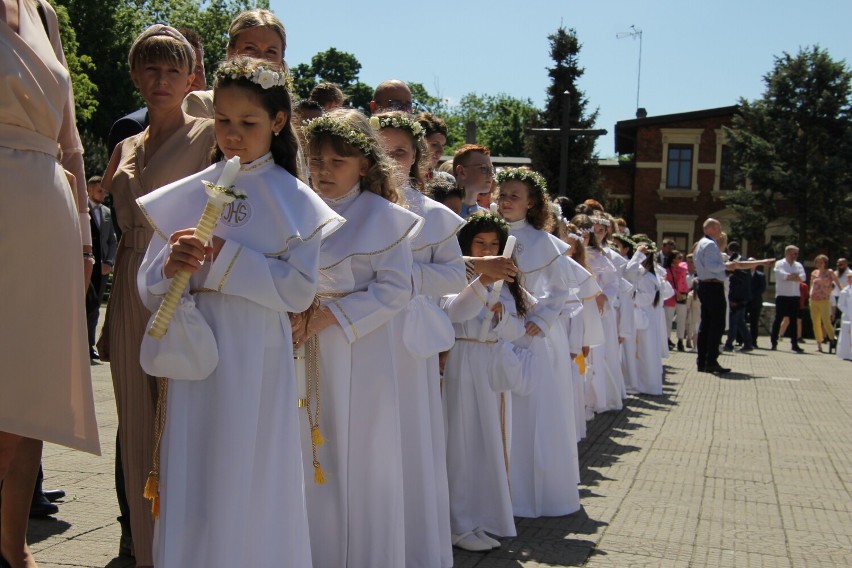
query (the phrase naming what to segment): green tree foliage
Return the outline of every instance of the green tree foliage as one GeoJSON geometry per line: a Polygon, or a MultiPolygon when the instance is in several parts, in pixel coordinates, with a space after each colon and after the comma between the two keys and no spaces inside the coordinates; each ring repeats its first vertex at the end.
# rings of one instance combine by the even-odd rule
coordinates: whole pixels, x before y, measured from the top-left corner
{"type": "Polygon", "coordinates": [[[765,91],[762,97],[754,101],[740,100],[740,113],[734,117],[732,128],[726,130],[734,164],[751,182],[750,189],[741,184],[725,201],[739,214],[732,228],[740,236],[762,242],[766,225],[784,212],[775,198],[785,198],[792,207],[790,222],[804,258],[819,250],[831,251],[849,243],[848,221],[852,210],[850,191],[852,174],[852,73],[844,61],[834,61],[826,51],[816,46],[802,49],[795,55],[785,54],[776,58],[774,68],[764,76],[765,91]]]}
{"type": "Polygon", "coordinates": [[[502,93],[494,96],[469,93],[462,98],[457,105],[449,107],[443,115],[449,126],[449,143],[446,153],[450,154],[465,142],[466,126],[469,121],[474,121],[477,126],[477,143],[488,146],[494,156],[524,156],[524,131],[538,112],[530,99],[518,99],[502,93]]]}
{"type": "Polygon", "coordinates": [[[439,98],[430,94],[423,84],[416,82],[407,82],[412,95],[413,108],[415,113],[424,112],[429,112],[437,115],[441,115],[443,108],[442,100],[439,98]]]}
{"type": "Polygon", "coordinates": [[[369,108],[369,101],[372,100],[373,88],[359,80],[359,74],[362,66],[355,55],[332,47],[313,56],[310,63],[300,63],[290,68],[294,81],[294,89],[299,98],[308,98],[312,89],[320,82],[329,82],[338,85],[348,97],[347,105],[368,112],[369,108]]]}
{"type": "MultiPolygon", "coordinates": [[[[547,70],[551,80],[547,93],[545,109],[534,117],[530,127],[560,128],[562,124],[563,108],[563,93],[567,90],[570,94],[570,128],[594,128],[599,111],[588,112],[588,99],[576,84],[585,72],[578,62],[581,46],[575,30],[562,27],[548,37],[550,44],[550,55],[555,65],[547,70]]],[[[599,171],[594,150],[595,138],[591,136],[573,136],[569,144],[568,185],[567,194],[578,203],[590,197],[600,200],[603,196],[599,181],[599,171]]],[[[527,155],[532,159],[532,167],[538,171],[547,179],[550,192],[555,195],[558,187],[560,167],[560,142],[557,135],[545,136],[527,136],[527,155]]]]}
{"type": "Polygon", "coordinates": [[[72,81],[72,85],[75,97],[75,112],[77,120],[84,123],[90,119],[98,107],[97,95],[99,90],[89,77],[89,73],[94,70],[94,63],[88,55],[78,54],[79,46],[75,30],[72,26],[67,9],[59,4],[54,6],[57,15],[60,35],[72,81]]]}
{"type": "Polygon", "coordinates": [[[65,25],[76,37],[69,36],[64,29],[62,33],[77,100],[78,126],[91,159],[87,159],[87,172],[101,173],[107,164],[100,159],[105,153],[103,146],[113,121],[144,105],[131,80],[127,60],[130,47],[136,36],[150,24],[160,22],[178,27],[185,26],[197,29],[205,46],[205,64],[209,74],[225,56],[228,28],[231,20],[242,10],[258,7],[269,8],[268,0],[118,0],[106,2],[99,0],[52,0],[60,17],[60,26],[65,25]],[[68,21],[63,22],[64,13],[68,21]]]}

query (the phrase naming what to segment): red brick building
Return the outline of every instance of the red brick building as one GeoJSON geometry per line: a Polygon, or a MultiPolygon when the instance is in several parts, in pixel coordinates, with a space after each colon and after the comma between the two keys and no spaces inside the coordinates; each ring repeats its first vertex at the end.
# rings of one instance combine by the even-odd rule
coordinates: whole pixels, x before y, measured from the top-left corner
{"type": "MultiPolygon", "coordinates": [[[[730,126],[738,107],[729,106],[682,113],[656,116],[641,116],[635,119],[617,122],[615,129],[615,150],[623,158],[618,161],[602,161],[601,168],[603,183],[609,194],[608,204],[615,212],[620,209],[634,232],[646,233],[658,242],[667,237],[673,238],[679,249],[688,251],[694,242],[702,236],[702,223],[708,217],[718,218],[728,233],[733,212],[727,208],[722,198],[737,182],[725,141],[723,127],[730,126]]],[[[786,224],[767,227],[767,242],[787,232],[786,224]]],[[[743,243],[745,254],[748,243],[743,243]]]]}

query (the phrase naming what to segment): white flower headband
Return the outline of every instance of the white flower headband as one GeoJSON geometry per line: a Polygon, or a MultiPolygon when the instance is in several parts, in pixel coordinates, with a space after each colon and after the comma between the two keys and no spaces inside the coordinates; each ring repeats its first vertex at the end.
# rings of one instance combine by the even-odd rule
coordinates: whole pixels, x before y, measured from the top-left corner
{"type": "Polygon", "coordinates": [[[578,229],[581,235],[584,234],[589,234],[593,233],[593,228],[580,228],[578,229]]]}
{"type": "Polygon", "coordinates": [[[421,140],[425,137],[425,131],[419,123],[404,116],[374,116],[370,118],[370,125],[375,130],[380,130],[384,128],[397,128],[407,130],[417,142],[421,140]]]}
{"type": "Polygon", "coordinates": [[[289,74],[287,73],[262,64],[252,67],[226,61],[220,65],[216,72],[216,78],[236,80],[242,78],[247,79],[265,89],[276,87],[282,87],[289,88],[290,80],[289,74]]]}
{"type": "Polygon", "coordinates": [[[582,236],[575,233],[569,233],[565,236],[573,240],[579,241],[583,240],[582,236]]]}
{"type": "Polygon", "coordinates": [[[612,225],[611,224],[610,220],[603,217],[591,217],[591,219],[594,224],[598,224],[604,226],[609,227],[612,225]]]}

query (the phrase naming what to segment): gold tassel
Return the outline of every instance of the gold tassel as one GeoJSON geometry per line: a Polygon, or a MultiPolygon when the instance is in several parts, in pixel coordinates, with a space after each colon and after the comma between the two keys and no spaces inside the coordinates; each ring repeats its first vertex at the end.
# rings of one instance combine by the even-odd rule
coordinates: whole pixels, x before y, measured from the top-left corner
{"type": "Polygon", "coordinates": [[[314,460],[314,482],[319,485],[325,484],[326,480],[324,472],[317,460],[314,460]]]}
{"type": "Polygon", "coordinates": [[[159,517],[159,476],[156,472],[151,471],[148,476],[145,487],[144,486],[143,496],[151,501],[152,513],[153,518],[156,519],[159,517]]]}
{"type": "Polygon", "coordinates": [[[577,365],[580,374],[585,375],[586,371],[586,364],[584,355],[582,352],[577,355],[576,360],[577,365]]]}
{"type": "Polygon", "coordinates": [[[159,475],[153,471],[149,473],[143,493],[143,496],[147,499],[151,501],[151,505],[152,517],[155,519],[159,518],[159,475]]]}
{"type": "Polygon", "coordinates": [[[311,438],[313,444],[319,447],[323,445],[325,441],[321,433],[318,425],[311,428],[311,438]]]}

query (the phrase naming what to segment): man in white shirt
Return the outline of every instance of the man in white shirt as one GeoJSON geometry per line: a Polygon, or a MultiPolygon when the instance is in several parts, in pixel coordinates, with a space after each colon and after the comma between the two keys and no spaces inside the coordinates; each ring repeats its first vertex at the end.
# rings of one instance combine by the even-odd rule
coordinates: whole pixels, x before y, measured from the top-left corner
{"type": "Polygon", "coordinates": [[[799,353],[805,351],[799,347],[796,336],[796,325],[799,312],[800,292],[800,282],[806,282],[806,275],[803,265],[797,261],[799,250],[795,245],[788,245],[785,249],[785,258],[776,262],[774,267],[776,291],[776,305],[775,318],[773,322],[771,337],[771,347],[773,351],[777,349],[779,330],[783,318],[789,318],[788,330],[792,336],[792,351],[799,353]]]}

